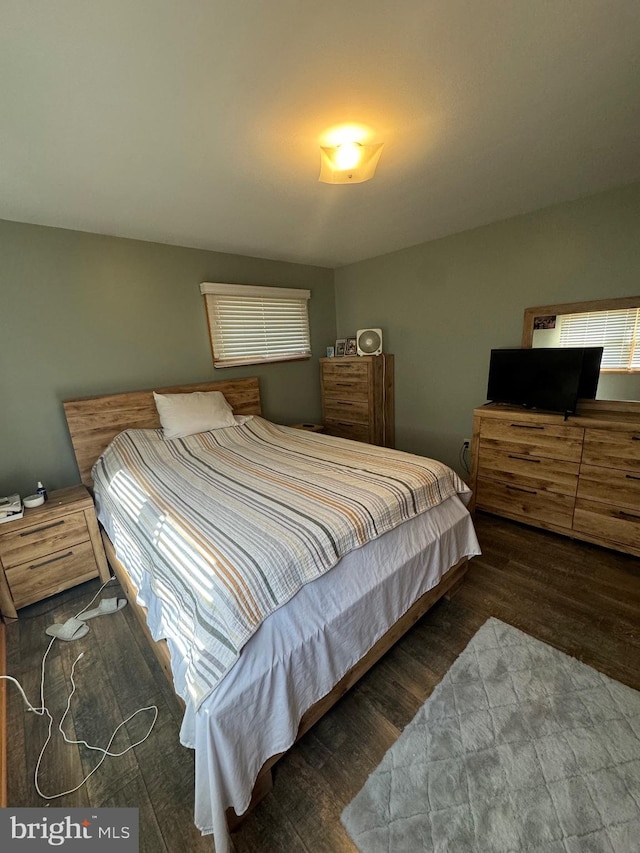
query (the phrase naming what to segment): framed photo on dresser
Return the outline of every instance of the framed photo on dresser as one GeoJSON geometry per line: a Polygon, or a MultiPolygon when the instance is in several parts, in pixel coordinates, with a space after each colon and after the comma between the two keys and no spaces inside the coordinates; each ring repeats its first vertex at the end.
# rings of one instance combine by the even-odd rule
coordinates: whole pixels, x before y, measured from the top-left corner
{"type": "Polygon", "coordinates": [[[336,339],[335,344],[335,356],[338,357],[345,356],[346,352],[346,347],[347,339],[336,339]]]}

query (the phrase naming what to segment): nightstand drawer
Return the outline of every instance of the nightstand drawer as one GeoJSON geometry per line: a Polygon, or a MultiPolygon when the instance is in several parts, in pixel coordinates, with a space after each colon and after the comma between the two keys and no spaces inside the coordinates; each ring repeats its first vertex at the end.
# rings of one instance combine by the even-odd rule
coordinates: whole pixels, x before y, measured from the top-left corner
{"type": "Polygon", "coordinates": [[[25,563],[6,570],[6,576],[16,609],[18,609],[97,576],[98,569],[91,542],[87,541],[53,553],[49,552],[42,559],[36,558],[25,563]]]}
{"type": "Polygon", "coordinates": [[[0,539],[0,559],[5,569],[32,561],[89,539],[89,533],[83,512],[75,512],[49,521],[43,518],[40,523],[12,532],[4,532],[0,539]]]}

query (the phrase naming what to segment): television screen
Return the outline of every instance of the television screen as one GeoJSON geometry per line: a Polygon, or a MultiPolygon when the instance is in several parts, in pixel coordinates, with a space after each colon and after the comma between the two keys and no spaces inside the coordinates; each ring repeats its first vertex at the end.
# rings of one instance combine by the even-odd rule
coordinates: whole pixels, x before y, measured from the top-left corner
{"type": "Polygon", "coordinates": [[[506,403],[544,410],[575,413],[578,398],[595,398],[603,347],[583,348],[497,349],[491,352],[487,397],[490,401],[506,403]]]}
{"type": "Polygon", "coordinates": [[[603,347],[587,347],[583,348],[583,364],[578,392],[578,399],[595,399],[600,375],[600,369],[603,352],[603,347]]]}

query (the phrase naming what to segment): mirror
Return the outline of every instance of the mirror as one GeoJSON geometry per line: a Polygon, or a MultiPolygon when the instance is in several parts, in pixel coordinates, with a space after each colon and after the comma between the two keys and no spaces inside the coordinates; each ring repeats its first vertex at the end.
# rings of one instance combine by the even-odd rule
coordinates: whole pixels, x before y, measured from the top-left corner
{"type": "MultiPolygon", "coordinates": [[[[521,347],[551,347],[558,346],[562,315],[625,309],[640,307],[640,297],[623,297],[613,299],[540,306],[525,309],[521,347]]],[[[640,400],[640,372],[612,371],[601,371],[596,397],[599,400],[640,400]]],[[[640,325],[637,329],[640,345],[640,325]]]]}

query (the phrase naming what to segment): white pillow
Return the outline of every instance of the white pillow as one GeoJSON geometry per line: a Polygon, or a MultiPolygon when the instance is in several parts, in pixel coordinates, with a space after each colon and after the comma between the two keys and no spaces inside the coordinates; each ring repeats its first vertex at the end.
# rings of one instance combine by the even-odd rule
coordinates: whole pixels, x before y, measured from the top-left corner
{"type": "Polygon", "coordinates": [[[217,391],[210,392],[195,392],[180,394],[158,394],[154,392],[154,399],[163,430],[164,438],[169,439],[187,436],[193,434],[225,427],[235,426],[237,422],[234,417],[232,409],[221,392],[217,391]]]}

